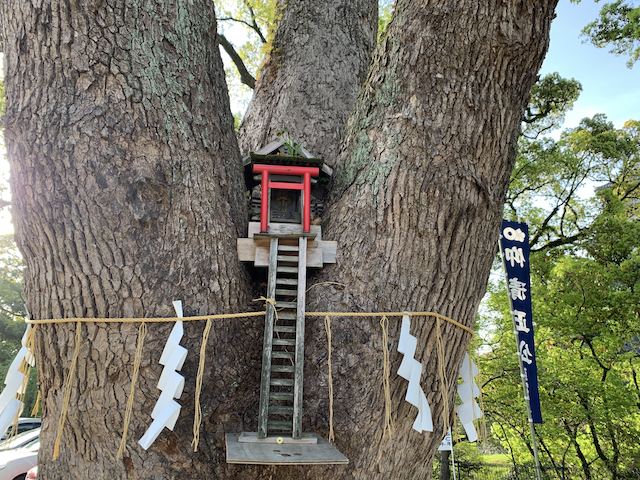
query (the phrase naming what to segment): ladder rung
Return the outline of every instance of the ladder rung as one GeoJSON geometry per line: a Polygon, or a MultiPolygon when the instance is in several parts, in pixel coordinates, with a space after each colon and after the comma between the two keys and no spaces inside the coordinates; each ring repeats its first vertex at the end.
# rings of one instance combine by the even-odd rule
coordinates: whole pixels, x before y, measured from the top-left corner
{"type": "Polygon", "coordinates": [[[293,386],[295,382],[294,379],[286,379],[278,378],[280,379],[272,378],[270,380],[270,385],[273,386],[293,386]]]}
{"type": "Polygon", "coordinates": [[[279,244],[278,246],[278,250],[280,251],[293,252],[297,252],[299,251],[299,247],[297,246],[287,245],[283,245],[279,244]]]}
{"type": "Polygon", "coordinates": [[[292,346],[296,344],[296,343],[295,339],[284,339],[274,338],[272,341],[274,346],[275,345],[281,345],[292,346]]]}
{"type": "Polygon", "coordinates": [[[276,284],[285,285],[296,285],[298,284],[298,280],[297,279],[283,278],[276,278],[276,284]]]}
{"type": "Polygon", "coordinates": [[[269,414],[280,415],[293,415],[293,407],[289,406],[269,406],[269,414]]]}
{"type": "Polygon", "coordinates": [[[280,313],[279,311],[278,315],[278,319],[283,320],[295,320],[297,319],[297,315],[292,313],[280,313]]]}
{"type": "Polygon", "coordinates": [[[283,262],[298,263],[300,257],[296,256],[278,255],[277,257],[277,261],[279,262],[283,262]]]}
{"type": "Polygon", "coordinates": [[[296,329],[296,327],[292,326],[274,326],[274,332],[294,333],[295,333],[296,329]]]}
{"type": "Polygon", "coordinates": [[[297,302],[296,302],[276,301],[276,307],[292,308],[296,308],[297,306],[297,302]]]}
{"type": "Polygon", "coordinates": [[[276,289],[275,291],[276,295],[289,296],[297,296],[297,290],[281,289],[276,289]]]}
{"type": "Polygon", "coordinates": [[[291,431],[292,429],[292,421],[269,421],[268,420],[267,425],[268,430],[272,430],[291,431]]]}
{"type": "Polygon", "coordinates": [[[272,351],[272,358],[278,358],[283,359],[281,358],[288,359],[293,359],[294,357],[294,353],[292,352],[272,351]]]}
{"type": "Polygon", "coordinates": [[[278,266],[276,270],[278,274],[279,273],[298,273],[298,268],[296,267],[278,266]]]}
{"type": "Polygon", "coordinates": [[[295,371],[295,367],[291,365],[271,365],[271,372],[286,373],[290,373],[295,371]]]}
{"type": "Polygon", "coordinates": [[[270,400],[279,401],[293,401],[293,397],[294,397],[293,393],[272,392],[268,395],[270,400]]]}

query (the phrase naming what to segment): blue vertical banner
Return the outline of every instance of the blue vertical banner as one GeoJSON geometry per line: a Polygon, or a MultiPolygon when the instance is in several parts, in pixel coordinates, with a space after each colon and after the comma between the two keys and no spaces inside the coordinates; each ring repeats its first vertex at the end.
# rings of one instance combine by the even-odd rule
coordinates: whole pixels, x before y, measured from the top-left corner
{"type": "Polygon", "coordinates": [[[530,412],[533,423],[542,423],[535,354],[534,337],[531,296],[529,256],[529,237],[528,224],[503,220],[500,238],[501,251],[506,274],[508,291],[511,307],[511,311],[518,347],[518,356],[520,357],[526,378],[522,378],[525,384],[526,398],[529,404],[530,412]]]}

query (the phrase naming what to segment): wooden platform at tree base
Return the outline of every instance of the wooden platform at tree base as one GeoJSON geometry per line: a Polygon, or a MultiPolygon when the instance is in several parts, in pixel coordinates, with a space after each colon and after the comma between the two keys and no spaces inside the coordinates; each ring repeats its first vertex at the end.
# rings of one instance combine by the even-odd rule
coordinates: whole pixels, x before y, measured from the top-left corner
{"type": "Polygon", "coordinates": [[[318,444],[318,435],[311,433],[303,433],[301,438],[295,439],[287,435],[270,435],[263,439],[258,438],[258,432],[242,432],[238,438],[238,443],[261,443],[284,444],[318,444]]]}
{"type": "Polygon", "coordinates": [[[317,438],[317,444],[287,443],[278,444],[274,443],[250,442],[243,443],[237,442],[241,434],[227,433],[226,439],[227,463],[240,464],[289,465],[349,464],[349,460],[327,441],[317,434],[313,433],[309,434],[317,438]]]}

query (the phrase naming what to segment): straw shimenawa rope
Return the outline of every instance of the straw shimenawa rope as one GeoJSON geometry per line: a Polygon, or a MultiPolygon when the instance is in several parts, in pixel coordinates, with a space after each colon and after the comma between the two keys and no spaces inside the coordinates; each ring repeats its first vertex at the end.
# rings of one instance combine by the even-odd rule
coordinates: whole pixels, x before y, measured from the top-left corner
{"type": "Polygon", "coordinates": [[[39,406],[41,399],[41,393],[39,389],[38,388],[38,393],[36,401],[33,409],[31,413],[31,417],[33,418],[37,417],[37,416],[39,412],[39,406]]]}
{"type": "Polygon", "coordinates": [[[322,285],[334,285],[346,287],[346,284],[335,282],[329,281],[325,281],[327,282],[318,282],[320,283],[313,284],[306,289],[305,293],[310,291],[311,289],[311,288],[322,285]]]}
{"type": "Polygon", "coordinates": [[[194,452],[197,452],[199,441],[201,420],[202,416],[200,400],[206,354],[207,341],[212,327],[212,323],[211,319],[208,319],[203,334],[202,342],[200,351],[200,355],[198,371],[196,379],[195,406],[193,433],[194,437],[191,444],[194,448],[194,452]]]}
{"type": "Polygon", "coordinates": [[[145,322],[141,322],[138,333],[138,341],[134,361],[134,365],[131,382],[131,389],[128,400],[125,415],[123,433],[119,448],[117,453],[116,458],[121,458],[126,447],[126,439],[129,426],[131,419],[134,399],[135,387],[139,371],[142,356],[142,352],[147,329],[145,322]]]}
{"type": "MultiPolygon", "coordinates": [[[[208,320],[203,335],[198,372],[196,380],[195,409],[192,446],[196,452],[199,441],[199,432],[202,415],[200,401],[207,341],[214,320],[263,316],[267,311],[186,317],[138,318],[92,318],[25,320],[28,324],[38,325],[76,322],[76,341],[74,354],[65,385],[65,390],[54,450],[53,460],[59,456],[59,446],[66,418],[75,370],[79,352],[82,323],[128,323],[141,322],[140,330],[132,380],[132,390],[128,401],[123,437],[118,455],[122,454],[126,443],[126,436],[131,414],[129,404],[133,402],[134,387],[139,368],[142,346],[146,329],[145,323],[208,320]]],[[[330,317],[380,317],[383,339],[383,386],[385,394],[385,409],[384,432],[392,436],[394,429],[391,421],[390,366],[388,343],[388,317],[402,317],[408,313],[416,317],[423,316],[436,318],[438,360],[441,383],[445,393],[449,390],[444,371],[444,352],[440,327],[440,320],[450,323],[474,336],[472,329],[448,317],[432,312],[388,312],[384,313],[342,312],[306,312],[305,315],[310,317],[317,316],[325,317],[329,347],[329,360],[330,432],[330,440],[333,440],[333,392],[331,364],[331,332],[330,317]]],[[[275,307],[276,299],[258,298],[273,307],[277,322],[277,311],[275,307]]],[[[445,419],[449,417],[449,406],[445,400],[443,415],[445,419]]]]}
{"type": "Polygon", "coordinates": [[[202,316],[182,317],[134,318],[80,318],[32,320],[25,320],[25,323],[37,325],[43,324],[66,323],[70,323],[74,322],[79,323],[135,323],[143,321],[147,323],[157,323],[183,321],[193,321],[212,320],[249,317],[260,316],[264,316],[266,312],[248,312],[228,314],[206,315],[202,316]]]}
{"type": "Polygon", "coordinates": [[[385,399],[385,411],[383,435],[388,432],[389,438],[393,438],[393,426],[391,420],[391,406],[390,383],[390,367],[388,343],[388,320],[386,316],[383,316],[380,321],[382,332],[383,356],[383,387],[385,399]]]}
{"type": "Polygon", "coordinates": [[[81,323],[79,320],[76,325],[75,349],[71,365],[70,365],[65,387],[65,391],[58,426],[57,435],[54,447],[53,460],[56,460],[59,454],[59,448],[68,409],[74,375],[78,357],[81,338],[81,323]]]}
{"type": "MultiPolygon", "coordinates": [[[[436,318],[437,347],[438,367],[440,377],[441,393],[443,404],[443,425],[449,425],[449,412],[448,391],[449,393],[448,382],[445,373],[445,367],[444,348],[442,342],[442,337],[440,325],[440,318],[436,318]]],[[[448,429],[445,429],[442,439],[446,434],[448,429]]]]}
{"type": "Polygon", "coordinates": [[[331,320],[329,316],[325,316],[325,329],[327,334],[328,352],[328,358],[327,362],[328,366],[328,377],[329,399],[329,425],[330,429],[329,434],[329,442],[333,442],[335,440],[333,424],[333,394],[332,371],[332,349],[331,326],[331,320]]]}
{"type": "MultiPolygon", "coordinates": [[[[147,323],[155,323],[185,321],[192,321],[213,320],[262,316],[266,314],[265,310],[257,312],[248,312],[229,314],[208,315],[187,317],[133,318],[79,318],[57,319],[33,320],[25,320],[25,323],[36,325],[43,324],[66,323],[76,322],[77,323],[131,323],[143,321],[147,323]]],[[[377,312],[370,313],[364,312],[305,312],[305,316],[318,316],[323,317],[327,316],[336,317],[401,317],[407,314],[407,312],[387,312],[383,313],[377,312]]],[[[470,333],[472,337],[475,336],[473,329],[445,316],[432,312],[408,312],[414,316],[424,316],[438,318],[454,325],[470,333]]]]}

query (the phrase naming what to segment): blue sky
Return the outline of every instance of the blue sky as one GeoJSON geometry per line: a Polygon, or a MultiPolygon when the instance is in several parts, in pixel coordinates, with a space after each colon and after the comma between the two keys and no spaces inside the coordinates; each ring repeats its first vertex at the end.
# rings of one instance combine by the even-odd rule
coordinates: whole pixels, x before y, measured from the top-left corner
{"type": "Polygon", "coordinates": [[[540,72],[541,76],[556,71],[565,78],[574,78],[582,83],[583,90],[573,110],[567,114],[564,127],[575,127],[582,118],[603,112],[618,127],[622,127],[625,121],[631,119],[640,120],[640,62],[631,70],[625,65],[629,57],[617,57],[604,49],[599,49],[589,43],[582,43],[584,39],[580,37],[581,29],[596,18],[604,2],[596,3],[592,0],[584,0],[579,4],[570,3],[569,0],[560,0],[556,10],[557,18],[552,22],[550,47],[540,72]]]}

